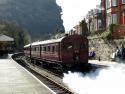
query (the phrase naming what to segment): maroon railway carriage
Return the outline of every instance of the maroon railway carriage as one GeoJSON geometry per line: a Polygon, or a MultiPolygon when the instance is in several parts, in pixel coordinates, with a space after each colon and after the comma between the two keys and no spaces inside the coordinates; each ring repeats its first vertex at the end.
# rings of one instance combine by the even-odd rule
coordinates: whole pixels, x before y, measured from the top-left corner
{"type": "Polygon", "coordinates": [[[80,35],[70,35],[72,36],[68,36],[58,39],[54,39],[38,42],[33,43],[25,46],[24,49],[25,56],[35,60],[48,61],[55,62],[62,65],[62,64],[65,65],[70,65],[70,66],[75,64],[79,64],[88,63],[88,42],[87,38],[84,37],[80,35]]]}

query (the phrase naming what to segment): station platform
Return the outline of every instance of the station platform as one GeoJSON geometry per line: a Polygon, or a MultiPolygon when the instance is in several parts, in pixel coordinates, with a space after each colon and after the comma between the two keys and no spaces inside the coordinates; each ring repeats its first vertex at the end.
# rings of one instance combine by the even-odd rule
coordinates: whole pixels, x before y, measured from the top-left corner
{"type": "Polygon", "coordinates": [[[111,65],[117,64],[117,62],[113,61],[103,61],[93,60],[89,60],[90,65],[91,64],[104,65],[108,66],[111,65]]]}
{"type": "Polygon", "coordinates": [[[41,82],[34,76],[20,65],[11,59],[0,59],[0,94],[55,94],[54,92],[41,82]]]}

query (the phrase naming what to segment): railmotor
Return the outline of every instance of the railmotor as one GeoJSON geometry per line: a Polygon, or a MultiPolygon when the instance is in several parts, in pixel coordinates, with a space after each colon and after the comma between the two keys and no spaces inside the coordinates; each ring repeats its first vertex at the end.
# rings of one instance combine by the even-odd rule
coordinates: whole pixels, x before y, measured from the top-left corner
{"type": "Polygon", "coordinates": [[[24,50],[25,56],[29,58],[33,61],[46,61],[47,65],[48,64],[47,62],[64,66],[68,66],[69,67],[75,65],[85,64],[88,63],[88,39],[85,37],[81,35],[68,35],[70,36],[66,36],[58,39],[53,39],[42,41],[32,43],[25,46],[24,45],[24,50]]]}

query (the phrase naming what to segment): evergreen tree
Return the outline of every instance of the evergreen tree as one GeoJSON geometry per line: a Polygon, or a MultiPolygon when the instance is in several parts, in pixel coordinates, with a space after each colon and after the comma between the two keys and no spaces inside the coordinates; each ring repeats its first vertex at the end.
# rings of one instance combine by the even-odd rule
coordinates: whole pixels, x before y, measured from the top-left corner
{"type": "Polygon", "coordinates": [[[3,21],[4,22],[0,22],[0,34],[4,34],[13,38],[14,38],[14,46],[15,50],[22,50],[24,45],[28,44],[31,40],[29,35],[26,31],[16,24],[15,23],[3,21]]]}
{"type": "Polygon", "coordinates": [[[87,37],[89,34],[89,33],[86,21],[84,18],[80,23],[80,26],[82,35],[87,37]]]}

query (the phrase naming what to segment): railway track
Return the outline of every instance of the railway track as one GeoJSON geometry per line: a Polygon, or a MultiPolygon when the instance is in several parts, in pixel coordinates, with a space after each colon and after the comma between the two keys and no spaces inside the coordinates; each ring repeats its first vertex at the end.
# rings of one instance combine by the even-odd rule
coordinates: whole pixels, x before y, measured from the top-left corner
{"type": "Polygon", "coordinates": [[[40,74],[38,72],[31,70],[29,71],[31,72],[41,81],[45,84],[51,89],[56,93],[54,94],[74,94],[74,93],[66,88],[60,84],[54,81],[48,77],[40,74]]]}
{"type": "Polygon", "coordinates": [[[39,68],[37,68],[35,69],[28,66],[24,65],[24,61],[18,60],[21,58],[17,58],[16,61],[22,65],[24,66],[22,67],[24,67],[34,75],[42,82],[52,90],[56,93],[54,94],[76,94],[64,86],[62,84],[55,81],[49,77],[43,74],[41,74],[39,67],[37,66],[35,66],[39,68]]]}

